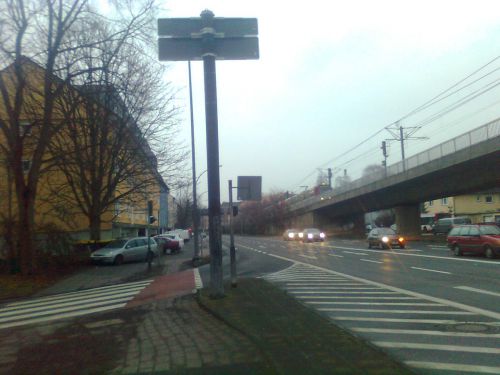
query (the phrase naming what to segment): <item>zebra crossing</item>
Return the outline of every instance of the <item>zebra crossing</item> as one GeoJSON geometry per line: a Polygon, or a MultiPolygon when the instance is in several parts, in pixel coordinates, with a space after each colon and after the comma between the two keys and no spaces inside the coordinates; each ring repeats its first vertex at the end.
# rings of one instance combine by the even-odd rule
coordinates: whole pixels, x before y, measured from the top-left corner
{"type": "Polygon", "coordinates": [[[389,287],[385,288],[372,282],[364,282],[357,278],[324,270],[301,263],[295,263],[288,268],[262,277],[267,280],[274,283],[305,304],[310,306],[348,330],[391,353],[394,357],[421,373],[444,374],[500,374],[500,321],[493,316],[488,316],[472,308],[468,309],[430,297],[426,298],[411,292],[405,293],[400,289],[389,287]]]}
{"type": "Polygon", "coordinates": [[[73,317],[122,308],[153,281],[152,279],[142,281],[119,284],[72,292],[65,293],[43,297],[17,302],[10,303],[0,306],[0,330],[3,329],[73,317]]]}

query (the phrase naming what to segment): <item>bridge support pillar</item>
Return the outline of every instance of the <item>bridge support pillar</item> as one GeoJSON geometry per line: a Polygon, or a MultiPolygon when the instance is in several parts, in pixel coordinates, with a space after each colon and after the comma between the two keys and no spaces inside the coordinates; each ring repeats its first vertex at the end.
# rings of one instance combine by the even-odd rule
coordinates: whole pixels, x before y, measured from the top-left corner
{"type": "Polygon", "coordinates": [[[419,203],[414,205],[410,205],[400,206],[394,208],[396,220],[397,229],[398,233],[411,237],[420,236],[421,232],[420,219],[420,212],[419,203]]]}

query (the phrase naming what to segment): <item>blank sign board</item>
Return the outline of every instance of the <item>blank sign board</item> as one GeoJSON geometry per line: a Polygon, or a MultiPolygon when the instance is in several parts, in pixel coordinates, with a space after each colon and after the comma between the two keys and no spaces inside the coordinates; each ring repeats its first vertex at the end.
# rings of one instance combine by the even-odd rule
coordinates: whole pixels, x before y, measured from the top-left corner
{"type": "Polygon", "coordinates": [[[262,176],[238,176],[238,180],[237,193],[238,200],[261,200],[262,176]]]}

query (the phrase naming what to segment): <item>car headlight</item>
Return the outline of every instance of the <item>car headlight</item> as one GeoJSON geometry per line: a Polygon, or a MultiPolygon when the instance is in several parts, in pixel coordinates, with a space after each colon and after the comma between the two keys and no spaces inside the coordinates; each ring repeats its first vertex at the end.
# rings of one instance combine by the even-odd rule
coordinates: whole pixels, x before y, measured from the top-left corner
{"type": "Polygon", "coordinates": [[[404,238],[403,237],[399,237],[398,241],[399,239],[399,242],[404,242],[404,238]]]}
{"type": "Polygon", "coordinates": [[[290,238],[294,238],[295,234],[293,233],[289,233],[288,236],[290,238]]]}
{"type": "Polygon", "coordinates": [[[325,234],[324,233],[320,233],[320,236],[321,238],[325,238],[325,234]]]}
{"type": "Polygon", "coordinates": [[[313,234],[310,233],[307,235],[309,239],[312,239],[314,237],[313,234]]]}
{"type": "Polygon", "coordinates": [[[383,242],[386,243],[390,240],[389,239],[387,236],[383,236],[382,239],[383,242]]]}
{"type": "Polygon", "coordinates": [[[298,234],[300,238],[303,238],[303,233],[300,233],[298,234]]]}

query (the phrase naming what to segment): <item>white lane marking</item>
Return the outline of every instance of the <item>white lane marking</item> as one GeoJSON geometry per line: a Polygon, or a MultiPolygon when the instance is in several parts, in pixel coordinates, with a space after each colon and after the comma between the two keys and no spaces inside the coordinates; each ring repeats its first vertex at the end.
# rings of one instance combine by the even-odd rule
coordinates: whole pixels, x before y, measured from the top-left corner
{"type": "Polygon", "coordinates": [[[73,292],[62,293],[55,295],[34,298],[32,299],[15,302],[4,305],[5,308],[10,307],[16,306],[30,305],[36,303],[42,303],[46,301],[55,301],[61,299],[66,301],[74,297],[78,297],[86,295],[103,295],[106,293],[112,293],[123,290],[127,289],[131,290],[135,288],[141,288],[145,287],[150,284],[153,280],[148,280],[146,281],[136,282],[132,283],[120,284],[108,286],[82,290],[73,292]]]}
{"type": "Polygon", "coordinates": [[[118,296],[134,295],[140,292],[145,287],[142,286],[138,287],[123,289],[124,288],[114,291],[106,291],[106,293],[100,292],[92,294],[87,293],[84,295],[73,296],[70,298],[60,299],[49,301],[38,302],[35,300],[31,303],[24,303],[21,305],[12,306],[0,309],[0,316],[1,316],[28,310],[33,311],[42,310],[59,306],[67,306],[80,303],[83,301],[87,301],[92,300],[92,301],[112,299],[118,296]]]}
{"type": "Polygon", "coordinates": [[[374,341],[373,344],[385,348],[407,349],[432,350],[437,350],[459,352],[479,353],[488,354],[500,354],[500,348],[478,347],[451,345],[432,344],[420,343],[398,342],[374,341]]]}
{"type": "Polygon", "coordinates": [[[458,287],[454,287],[454,288],[468,291],[480,293],[500,297],[500,293],[497,293],[485,290],[474,288],[466,286],[456,286],[458,287]]]}
{"type": "MultiPolygon", "coordinates": [[[[75,306],[79,307],[85,305],[81,303],[86,301],[93,302],[99,302],[102,304],[106,304],[113,300],[119,299],[123,297],[132,297],[138,294],[138,290],[133,292],[121,293],[110,296],[93,297],[82,300],[64,302],[47,306],[27,307],[20,309],[15,309],[8,311],[0,310],[0,318],[5,318],[11,316],[23,316],[22,313],[33,313],[37,312],[39,316],[40,315],[44,315],[44,312],[48,311],[50,312],[57,311],[57,309],[71,306],[75,306]]],[[[0,322],[4,320],[0,319],[0,322]]]]}
{"type": "Polygon", "coordinates": [[[343,258],[343,256],[342,255],[338,255],[329,253],[326,255],[336,257],[343,258]]]}
{"type": "Polygon", "coordinates": [[[423,330],[417,330],[395,329],[375,328],[355,327],[349,328],[355,332],[370,333],[397,334],[398,335],[418,335],[441,336],[464,337],[489,338],[500,338],[500,334],[473,333],[471,332],[451,332],[445,331],[423,330]]]}
{"type": "Polygon", "coordinates": [[[336,305],[365,305],[388,306],[435,306],[444,307],[443,305],[430,303],[403,303],[393,302],[395,303],[387,302],[339,302],[335,301],[331,302],[327,301],[311,301],[310,304],[324,304],[331,305],[329,304],[336,305]]]}
{"type": "MultiPolygon", "coordinates": [[[[346,274],[321,267],[307,263],[302,262],[274,254],[270,254],[268,255],[286,261],[291,261],[295,263],[295,265],[301,265],[324,271],[325,272],[334,275],[340,276],[365,283],[382,287],[393,291],[399,293],[417,297],[421,299],[432,301],[474,313],[492,318],[496,320],[500,320],[500,313],[464,304],[441,298],[434,297],[420,293],[411,291],[381,283],[346,274]]],[[[497,263],[493,262],[488,262],[488,263],[500,265],[500,262],[497,263]]],[[[449,259],[456,259],[454,258],[450,258],[438,257],[436,258],[449,259]]],[[[415,254],[407,254],[414,256],[422,256],[415,254]]],[[[242,245],[240,246],[248,248],[248,246],[242,245]]]]}
{"type": "Polygon", "coordinates": [[[317,259],[317,258],[316,256],[312,256],[301,254],[299,254],[299,256],[310,259],[317,259]]]}
{"type": "Polygon", "coordinates": [[[375,263],[382,264],[385,262],[379,261],[377,261],[365,259],[361,258],[360,261],[375,263]]]}
{"type": "MultiPolygon", "coordinates": [[[[20,314],[13,317],[0,318],[0,323],[11,321],[13,321],[40,316],[49,315],[55,315],[59,313],[67,312],[77,310],[81,310],[86,309],[92,307],[106,305],[106,303],[100,302],[88,302],[90,303],[85,303],[75,306],[66,307],[49,310],[42,312],[38,312],[31,314],[20,314]]],[[[135,296],[130,296],[114,299],[108,300],[108,305],[112,303],[125,302],[131,300],[135,296]]]]}
{"type": "Polygon", "coordinates": [[[202,289],[203,287],[203,282],[198,268],[195,268],[194,270],[195,288],[198,289],[202,289]]]}
{"type": "Polygon", "coordinates": [[[347,312],[362,312],[373,313],[396,314],[418,314],[441,315],[476,315],[470,312],[456,311],[447,311],[425,310],[398,310],[376,309],[362,309],[340,308],[332,308],[327,311],[334,312],[334,311],[347,312]]]}
{"type": "Polygon", "coordinates": [[[443,259],[449,261],[455,261],[474,262],[485,263],[491,265],[500,265],[500,262],[493,262],[486,260],[462,258],[460,257],[448,257],[432,255],[420,254],[415,254],[400,250],[401,251],[396,251],[393,249],[390,251],[386,251],[368,250],[363,248],[359,248],[336,246],[332,246],[324,245],[327,247],[334,249],[339,249],[362,250],[360,251],[389,255],[398,255],[429,258],[439,259],[443,259]]]}
{"type": "Polygon", "coordinates": [[[290,293],[297,294],[297,293],[310,294],[378,294],[398,294],[394,292],[391,292],[381,291],[379,292],[325,292],[320,291],[314,292],[305,292],[307,291],[302,292],[298,292],[290,291],[290,293]]]}
{"type": "MultiPolygon", "coordinates": [[[[339,292],[335,292],[329,291],[328,294],[396,294],[398,293],[390,292],[353,292],[349,290],[344,290],[346,291],[339,292]]],[[[308,288],[304,290],[314,289],[312,290],[317,290],[317,288],[308,288]]],[[[293,288],[295,289],[290,289],[293,290],[301,290],[303,289],[293,288]]],[[[334,288],[330,289],[333,290],[337,290],[334,288]]],[[[326,288],[323,288],[320,290],[324,290],[326,288]]]]}
{"type": "MultiPolygon", "coordinates": [[[[303,296],[298,298],[303,299],[314,299],[312,298],[328,299],[368,299],[376,301],[379,300],[417,300],[420,298],[410,297],[377,297],[369,296],[371,297],[359,296],[303,296]]],[[[370,302],[366,304],[370,304],[374,302],[370,302]]]]}
{"type": "Polygon", "coordinates": [[[259,245],[259,248],[265,249],[266,247],[267,246],[259,245]]]}
{"type": "Polygon", "coordinates": [[[97,308],[92,309],[88,309],[81,311],[75,311],[67,313],[44,317],[26,320],[10,322],[11,323],[0,324],[0,329],[8,328],[30,324],[43,322],[72,317],[90,314],[92,313],[105,311],[115,309],[126,307],[126,303],[121,303],[119,304],[109,305],[97,308]]]}
{"type": "MultiPolygon", "coordinates": [[[[381,290],[380,288],[374,287],[365,287],[367,286],[361,287],[332,287],[328,286],[330,287],[321,287],[321,290],[326,290],[324,291],[333,290],[381,290]]],[[[293,287],[288,287],[287,290],[291,291],[298,290],[296,291],[305,290],[317,290],[318,288],[319,287],[299,286],[291,286],[293,287]]]]}
{"type": "Polygon", "coordinates": [[[353,254],[358,255],[367,255],[369,254],[359,252],[343,251],[343,253],[353,254]]]}
{"type": "Polygon", "coordinates": [[[412,266],[411,268],[413,269],[425,271],[438,273],[447,274],[451,274],[450,272],[437,270],[428,269],[424,268],[416,267],[412,266]]]}
{"type": "Polygon", "coordinates": [[[452,363],[435,362],[431,362],[425,361],[426,362],[414,361],[405,361],[404,363],[409,366],[418,368],[422,369],[439,370],[451,371],[456,372],[469,372],[475,374],[500,374],[500,367],[488,366],[458,364],[452,363]]]}
{"type": "MultiPolygon", "coordinates": [[[[348,291],[353,290],[382,290],[378,288],[374,288],[366,287],[367,286],[360,288],[355,287],[355,288],[350,287],[348,288],[335,288],[332,290],[344,290],[348,291]]],[[[309,293],[319,293],[317,294],[326,293],[324,294],[333,293],[330,291],[331,292],[325,291],[326,292],[318,291],[314,291],[312,292],[306,292],[309,293]]],[[[296,290],[300,291],[300,289],[294,288],[289,288],[287,289],[291,292],[289,293],[295,293],[294,290],[296,290]]],[[[316,288],[312,289],[315,290],[316,290],[316,288]]],[[[305,290],[304,293],[306,293],[305,290]]]]}
{"type": "MultiPolygon", "coordinates": [[[[453,320],[427,319],[403,319],[383,318],[361,317],[356,317],[344,316],[338,317],[336,316],[332,318],[335,320],[352,321],[360,321],[367,322],[365,321],[380,322],[407,323],[411,323],[434,324],[453,324],[464,323],[459,321],[453,320]]],[[[318,309],[324,311],[329,311],[324,309],[318,309]]]]}
{"type": "Polygon", "coordinates": [[[294,282],[289,282],[285,284],[288,286],[299,286],[307,284],[307,285],[311,285],[324,286],[322,285],[331,286],[363,286],[365,285],[361,283],[341,282],[335,282],[321,281],[318,281],[314,282],[308,282],[304,283],[294,282]]]}
{"type": "MultiPolygon", "coordinates": [[[[362,284],[358,283],[324,283],[326,282],[320,283],[316,282],[312,283],[309,282],[305,283],[286,283],[287,286],[294,287],[299,287],[301,286],[306,287],[310,289],[317,289],[319,286],[320,288],[337,289],[334,287],[351,286],[361,286],[366,288],[366,286],[362,284]],[[310,285],[314,285],[315,286],[310,286],[310,285]]],[[[395,292],[390,292],[393,293],[395,292]]]]}

